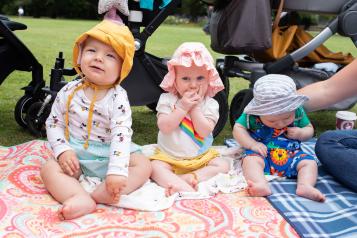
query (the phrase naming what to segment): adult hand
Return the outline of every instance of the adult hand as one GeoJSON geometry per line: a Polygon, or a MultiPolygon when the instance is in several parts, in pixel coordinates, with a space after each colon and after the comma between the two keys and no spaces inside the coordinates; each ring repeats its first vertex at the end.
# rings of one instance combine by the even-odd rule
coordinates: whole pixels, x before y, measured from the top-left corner
{"type": "Polygon", "coordinates": [[[72,150],[67,150],[60,154],[58,158],[58,162],[61,168],[64,172],[66,174],[73,177],[74,176],[78,174],[80,168],[79,163],[79,161],[74,151],[72,150]]]}
{"type": "Polygon", "coordinates": [[[127,181],[127,177],[118,175],[108,175],[106,178],[105,182],[106,184],[106,189],[110,196],[111,196],[113,203],[118,203],[120,198],[120,194],[122,190],[126,187],[127,181]]]}
{"type": "Polygon", "coordinates": [[[257,142],[253,144],[250,149],[258,153],[264,157],[268,156],[267,155],[267,150],[268,152],[266,145],[264,145],[264,144],[260,142],[257,142]]]}

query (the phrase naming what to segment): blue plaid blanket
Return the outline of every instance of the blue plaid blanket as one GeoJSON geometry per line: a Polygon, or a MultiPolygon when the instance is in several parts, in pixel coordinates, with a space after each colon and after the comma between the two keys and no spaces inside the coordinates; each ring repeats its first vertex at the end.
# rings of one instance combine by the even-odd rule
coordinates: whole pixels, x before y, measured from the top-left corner
{"type": "MultiPolygon", "coordinates": [[[[297,232],[302,237],[322,238],[345,237],[357,237],[357,194],[342,186],[329,175],[325,171],[323,166],[319,166],[319,174],[316,186],[326,197],[326,201],[323,203],[315,202],[295,195],[296,185],[296,180],[273,181],[270,183],[273,194],[267,197],[269,201],[290,224],[297,232]]],[[[302,143],[302,149],[309,154],[315,155],[314,150],[316,140],[312,140],[302,143]]]]}
{"type": "Polygon", "coordinates": [[[327,197],[324,203],[315,202],[295,195],[296,184],[296,180],[273,181],[270,183],[273,194],[267,197],[269,201],[290,224],[301,237],[331,238],[336,237],[357,237],[357,194],[342,186],[323,170],[323,166],[319,166],[319,175],[316,187],[327,197]]]}
{"type": "MultiPolygon", "coordinates": [[[[273,194],[267,197],[272,206],[285,218],[301,237],[312,238],[328,238],[341,237],[346,238],[351,237],[357,237],[357,194],[339,184],[336,180],[325,172],[324,168],[320,164],[318,180],[316,186],[326,197],[326,201],[321,203],[300,197],[295,194],[296,186],[296,180],[291,179],[270,181],[270,184],[273,194]]],[[[316,139],[302,143],[302,149],[311,155],[315,155],[314,150],[316,139]]],[[[235,146],[237,145],[234,139],[225,140],[225,144],[229,146],[235,146]]]]}

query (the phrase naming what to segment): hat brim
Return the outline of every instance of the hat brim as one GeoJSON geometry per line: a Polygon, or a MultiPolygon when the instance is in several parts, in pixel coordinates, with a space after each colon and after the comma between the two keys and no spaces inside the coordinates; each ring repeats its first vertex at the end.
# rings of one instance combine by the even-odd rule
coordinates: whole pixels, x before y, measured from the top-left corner
{"type": "Polygon", "coordinates": [[[310,99],[306,96],[297,94],[295,94],[288,97],[284,97],[279,99],[279,100],[264,102],[260,102],[258,103],[255,98],[252,99],[244,109],[244,113],[252,115],[262,116],[267,115],[275,115],[282,114],[294,111],[295,110],[309,100],[310,99]]]}
{"type": "Polygon", "coordinates": [[[98,24],[94,27],[88,31],[79,36],[76,41],[73,50],[73,65],[77,72],[77,73],[81,73],[80,67],[81,59],[81,52],[83,44],[88,37],[91,37],[113,47],[116,53],[122,58],[123,62],[120,74],[120,78],[119,82],[125,79],[131,70],[133,63],[133,59],[135,52],[134,39],[130,31],[127,27],[123,25],[119,25],[108,20],[104,20],[98,24]]]}
{"type": "Polygon", "coordinates": [[[224,89],[224,86],[220,77],[214,65],[212,56],[210,55],[208,51],[202,43],[192,42],[186,42],[181,45],[175,52],[173,58],[167,62],[168,71],[160,85],[161,88],[170,93],[177,94],[177,91],[175,87],[175,79],[176,77],[175,66],[179,66],[190,67],[193,65],[200,66],[198,67],[204,66],[208,72],[208,87],[206,95],[212,97],[216,95],[220,91],[224,89]]]}

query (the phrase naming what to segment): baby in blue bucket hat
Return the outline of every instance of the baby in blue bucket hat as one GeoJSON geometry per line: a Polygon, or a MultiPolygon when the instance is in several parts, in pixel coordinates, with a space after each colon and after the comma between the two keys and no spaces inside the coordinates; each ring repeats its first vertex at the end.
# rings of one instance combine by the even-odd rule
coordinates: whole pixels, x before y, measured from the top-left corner
{"type": "Polygon", "coordinates": [[[242,162],[243,172],[248,184],[248,193],[252,196],[267,196],[271,194],[271,190],[265,177],[264,174],[282,176],[290,178],[297,178],[297,184],[296,195],[320,202],[325,201],[325,196],[318,190],[314,187],[317,179],[317,163],[313,156],[307,154],[302,151],[300,146],[301,142],[309,139],[314,135],[314,130],[302,106],[308,99],[308,97],[296,93],[296,86],[293,80],[288,76],[276,74],[270,74],[260,78],[255,82],[253,90],[253,98],[245,108],[243,113],[236,121],[233,130],[233,136],[241,146],[245,148],[245,155],[242,162]]]}

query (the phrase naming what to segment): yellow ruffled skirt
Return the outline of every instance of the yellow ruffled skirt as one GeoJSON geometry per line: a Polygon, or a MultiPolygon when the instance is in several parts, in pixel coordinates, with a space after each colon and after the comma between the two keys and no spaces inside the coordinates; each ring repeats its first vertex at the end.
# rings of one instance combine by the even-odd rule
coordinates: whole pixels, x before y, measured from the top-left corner
{"type": "Polygon", "coordinates": [[[156,149],[155,153],[150,158],[150,160],[159,160],[167,163],[171,165],[174,173],[177,174],[184,174],[189,173],[207,165],[209,162],[220,155],[219,152],[213,149],[210,149],[206,152],[198,156],[191,158],[182,158],[178,160],[171,156],[163,152],[159,149],[156,149]]]}

